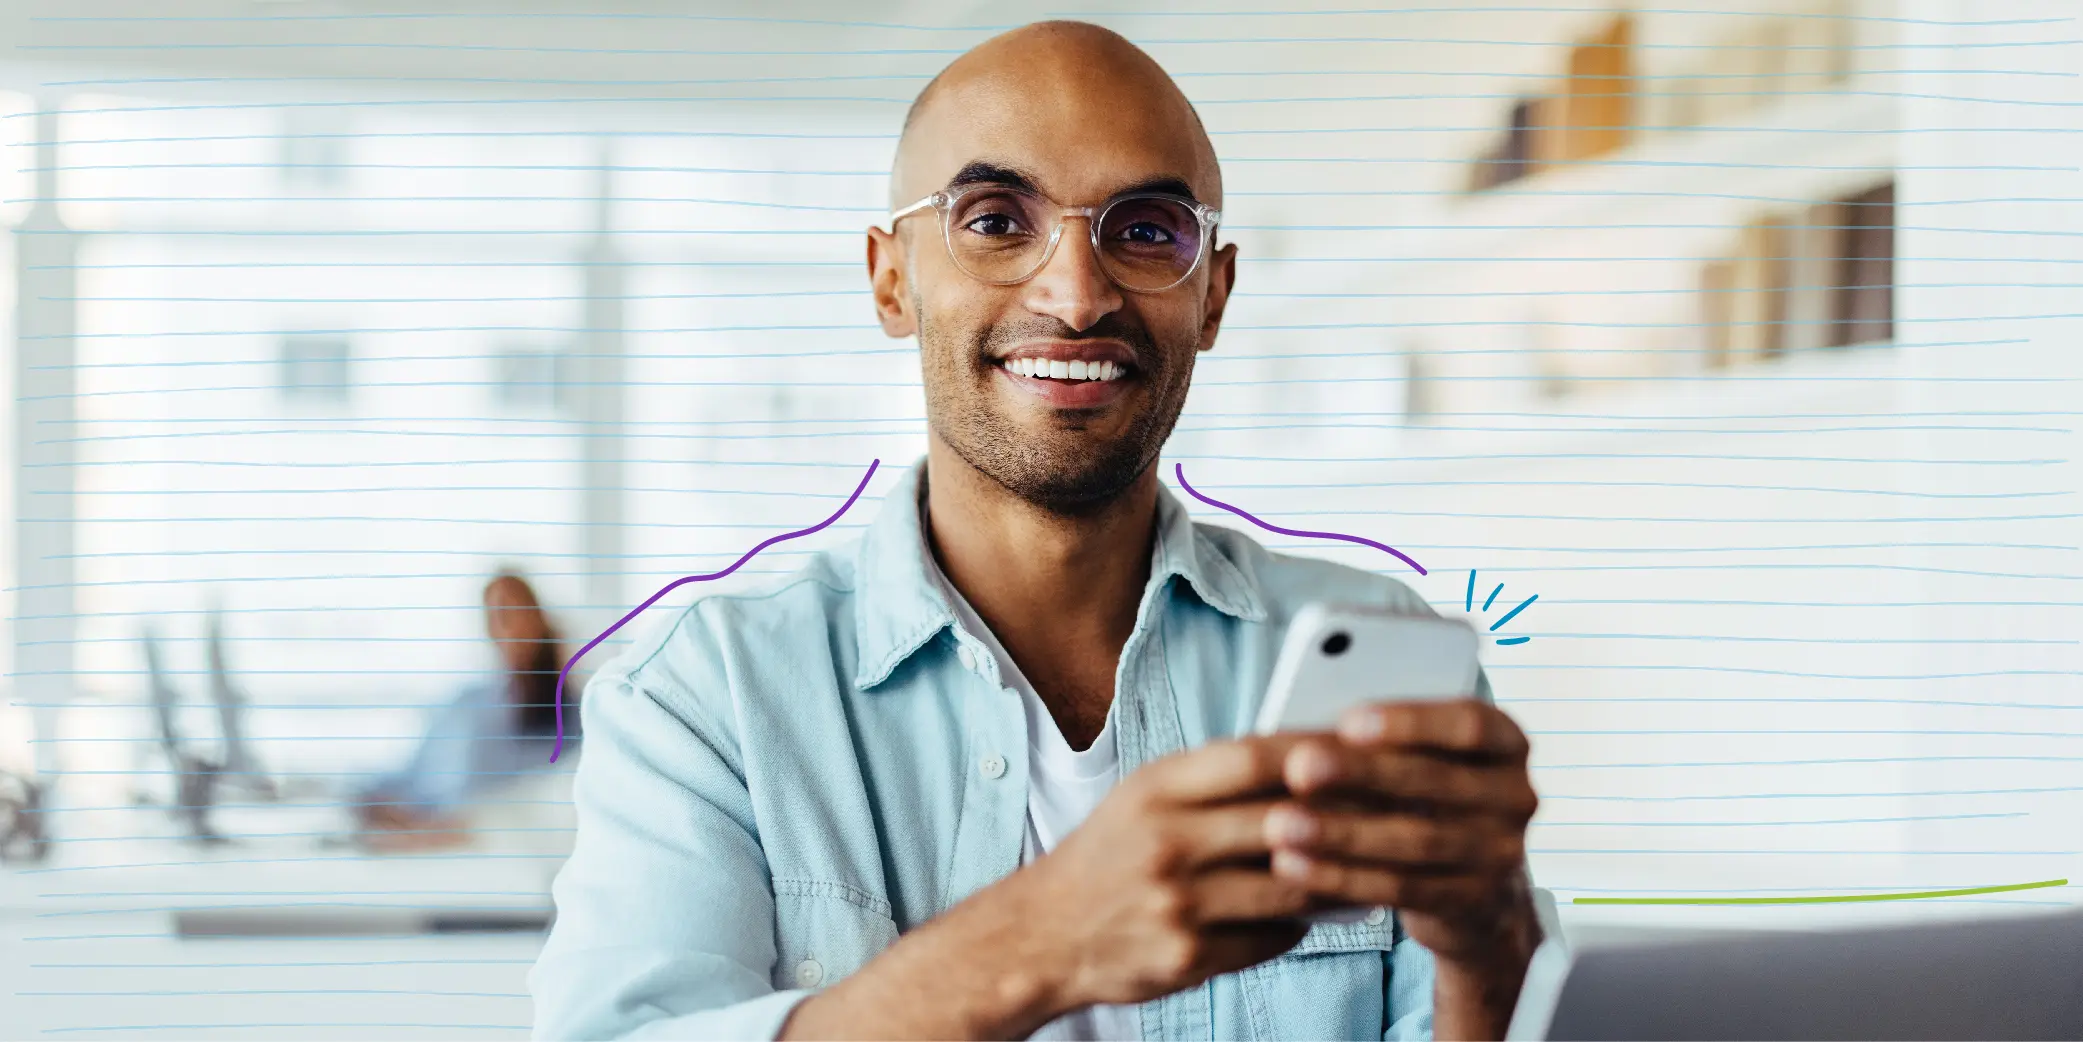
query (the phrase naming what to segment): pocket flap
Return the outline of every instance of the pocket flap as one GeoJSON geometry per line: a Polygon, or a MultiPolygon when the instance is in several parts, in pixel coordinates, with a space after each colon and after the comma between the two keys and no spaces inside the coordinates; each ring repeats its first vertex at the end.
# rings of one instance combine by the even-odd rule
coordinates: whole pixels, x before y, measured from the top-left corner
{"type": "Polygon", "coordinates": [[[855,887],[801,880],[774,881],[776,928],[776,961],[771,972],[776,989],[818,987],[848,976],[895,941],[899,934],[886,902],[855,887]]]}
{"type": "Polygon", "coordinates": [[[1393,912],[1385,909],[1380,923],[1370,923],[1364,920],[1353,922],[1315,922],[1302,941],[1286,954],[1293,955],[1371,950],[1389,951],[1396,941],[1396,920],[1393,912]]]}

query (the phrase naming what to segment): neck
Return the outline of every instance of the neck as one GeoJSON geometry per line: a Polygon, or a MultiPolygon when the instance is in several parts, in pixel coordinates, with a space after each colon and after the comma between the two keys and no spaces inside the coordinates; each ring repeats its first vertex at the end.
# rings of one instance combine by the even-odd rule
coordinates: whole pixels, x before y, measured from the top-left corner
{"type": "Polygon", "coordinates": [[[927,538],[944,573],[987,624],[1052,711],[1071,746],[1083,749],[1103,724],[1114,693],[1114,672],[1123,646],[1130,635],[1149,570],[1155,527],[1158,481],[1153,467],[1113,500],[1077,516],[1062,516],[1021,499],[971,466],[936,436],[929,439],[927,492],[927,538]]]}

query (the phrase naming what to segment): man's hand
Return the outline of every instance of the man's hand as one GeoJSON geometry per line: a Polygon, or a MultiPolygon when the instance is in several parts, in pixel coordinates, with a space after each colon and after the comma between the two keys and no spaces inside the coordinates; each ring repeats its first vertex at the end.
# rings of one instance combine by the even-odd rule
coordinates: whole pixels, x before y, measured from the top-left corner
{"type": "Polygon", "coordinates": [[[1500,1037],[1540,932],[1524,870],[1525,831],[1538,803],[1527,772],[1528,741],[1521,730],[1501,710],[1479,701],[1375,704],[1347,713],[1336,734],[1298,740],[1287,752],[1283,777],[1293,797],[1266,816],[1273,871],[1331,902],[1395,906],[1408,935],[1434,953],[1440,968],[1436,1020],[1439,1037],[1500,1037]]]}
{"type": "Polygon", "coordinates": [[[1317,905],[1302,882],[1278,878],[1268,871],[1267,814],[1286,794],[1282,781],[1294,735],[1215,743],[1153,762],[1123,779],[1086,821],[1048,855],[987,888],[900,940],[859,972],[800,1005],[784,1026],[783,1037],[1024,1037],[1060,1014],[1094,1004],[1145,1001],[1277,956],[1301,941],[1308,925],[1297,918],[1317,905]]]}
{"type": "Polygon", "coordinates": [[[1042,911],[1035,921],[1049,948],[1066,959],[1064,1008],[1145,1001],[1277,956],[1301,941],[1307,926],[1298,920],[1312,905],[1304,882],[1279,878],[1267,871],[1267,813],[1284,794],[1282,777],[1291,736],[1222,742],[1151,763],[1124,780],[1056,850],[1031,867],[1028,895],[1042,911]]]}

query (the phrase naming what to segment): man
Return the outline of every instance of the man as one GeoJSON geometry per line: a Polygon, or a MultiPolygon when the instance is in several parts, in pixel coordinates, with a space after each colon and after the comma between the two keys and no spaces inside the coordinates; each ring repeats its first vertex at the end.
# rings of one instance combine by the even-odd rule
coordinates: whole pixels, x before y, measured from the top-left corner
{"type": "Polygon", "coordinates": [[[1370,707],[1330,734],[1245,737],[1288,617],[1312,599],[1428,609],[1402,584],[1348,568],[1271,554],[1233,530],[1192,525],[1152,467],[1183,405],[1197,352],[1211,348],[1235,277],[1236,247],[1212,241],[1221,180],[1210,143],[1182,93],[1144,53],[1102,28],[1061,22],[1036,24],[992,39],[951,64],[914,104],[893,172],[893,228],[870,230],[867,252],[876,310],[888,336],[918,338],[928,407],[929,450],[857,545],[821,554],[794,576],[757,593],[707,596],[604,669],[583,702],[588,746],[576,783],[577,849],[554,885],[559,920],[532,975],[540,1037],[1190,1038],[1502,1036],[1539,930],[1523,871],[1523,831],[1535,807],[1522,733],[1484,699],[1370,707]],[[1374,906],[1355,921],[1312,923],[1312,912],[1374,906]]]}

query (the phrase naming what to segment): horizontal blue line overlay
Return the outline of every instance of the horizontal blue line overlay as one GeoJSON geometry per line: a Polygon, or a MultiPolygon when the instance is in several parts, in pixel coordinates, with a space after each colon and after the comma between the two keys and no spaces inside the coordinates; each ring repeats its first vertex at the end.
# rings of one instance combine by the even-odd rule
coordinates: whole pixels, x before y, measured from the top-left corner
{"type": "Polygon", "coordinates": [[[532,958],[505,959],[457,957],[453,958],[322,961],[214,962],[136,963],[110,962],[84,963],[29,963],[29,969],[158,969],[275,968],[360,968],[376,966],[421,965],[441,966],[458,965],[532,965],[536,960],[532,958]]]}
{"type": "MultiPolygon", "coordinates": [[[[32,15],[28,22],[109,24],[388,21],[658,21],[865,28],[931,32],[998,32],[1017,27],[1013,24],[931,25],[919,23],[785,17],[730,16],[671,12],[471,12],[325,12],[254,15],[32,15]]],[[[1471,5],[1454,6],[1264,11],[1244,9],[1175,9],[1143,11],[1055,11],[1049,17],[1188,18],[1192,19],[1274,17],[1289,21],[1304,17],[1410,16],[1449,13],[1605,13],[1610,9],[1598,7],[1471,5]]],[[[1681,15],[1699,18],[1723,17],[1786,18],[1859,24],[1864,23],[1980,28],[2069,24],[2074,18],[2025,18],[1950,20],[1898,16],[1829,12],[1787,12],[1732,8],[1718,10],[1633,8],[1635,14],[1681,15]]]]}

